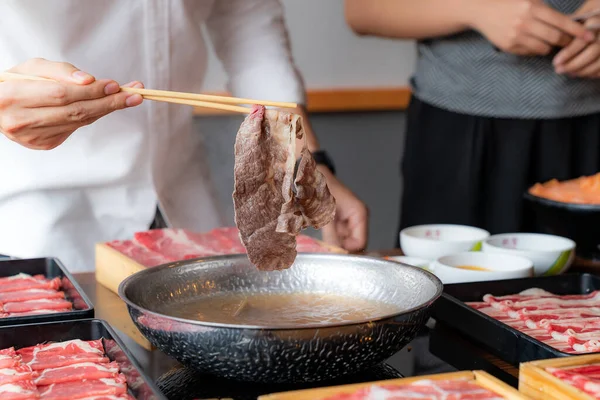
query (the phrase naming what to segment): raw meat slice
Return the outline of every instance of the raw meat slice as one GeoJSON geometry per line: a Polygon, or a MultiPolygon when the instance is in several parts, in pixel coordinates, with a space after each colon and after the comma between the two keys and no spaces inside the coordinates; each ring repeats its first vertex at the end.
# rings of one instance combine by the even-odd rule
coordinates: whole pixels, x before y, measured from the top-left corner
{"type": "Polygon", "coordinates": [[[23,273],[19,273],[14,275],[0,278],[0,285],[8,284],[12,284],[17,281],[26,280],[44,280],[45,276],[40,274],[32,276],[33,275],[23,273]]]}
{"type": "Polygon", "coordinates": [[[311,226],[319,228],[333,220],[335,209],[335,202],[328,189],[324,177],[316,168],[315,162],[307,148],[305,142],[296,177],[294,180],[296,140],[304,138],[300,116],[276,110],[265,110],[264,106],[255,106],[242,124],[236,137],[234,174],[235,184],[233,196],[236,224],[251,263],[261,270],[279,270],[289,268],[296,258],[296,237],[301,229],[311,226]]]}
{"type": "Polygon", "coordinates": [[[153,230],[145,232],[139,232],[134,235],[135,240],[141,245],[150,250],[161,254],[165,257],[174,261],[189,258],[194,258],[209,255],[217,254],[209,248],[199,243],[190,238],[185,230],[181,229],[163,229],[159,230],[153,230]]]}
{"type": "Polygon", "coordinates": [[[34,375],[31,368],[26,365],[21,365],[9,368],[0,369],[0,386],[6,384],[22,381],[28,381],[32,380],[34,375]]]}
{"type": "Polygon", "coordinates": [[[245,254],[246,250],[242,243],[240,238],[239,231],[236,227],[226,227],[222,228],[216,228],[209,232],[212,235],[214,235],[222,246],[229,249],[229,254],[245,254]]]}
{"type": "Polygon", "coordinates": [[[54,384],[46,386],[39,386],[38,390],[42,398],[48,400],[62,400],[81,399],[109,395],[124,395],[127,391],[126,380],[124,376],[119,375],[115,378],[106,378],[94,380],[87,380],[54,384]]]}
{"type": "Polygon", "coordinates": [[[120,241],[120,240],[109,242],[105,244],[139,263],[147,267],[151,267],[167,263],[173,261],[162,255],[162,254],[151,251],[131,240],[120,241]]]}
{"type": "Polygon", "coordinates": [[[38,399],[39,395],[35,385],[30,381],[21,381],[0,386],[0,398],[3,400],[27,400],[38,399]]]}
{"type": "Polygon", "coordinates": [[[0,368],[4,369],[5,368],[17,367],[20,363],[20,359],[15,350],[13,346],[9,348],[0,350],[0,368]]]}
{"type": "Polygon", "coordinates": [[[472,381],[462,379],[446,380],[432,380],[425,379],[408,384],[403,384],[393,385],[389,384],[373,385],[369,387],[359,389],[355,392],[335,395],[327,398],[326,400],[410,400],[414,399],[441,400],[500,400],[504,398],[497,394],[476,384],[472,381]]]}
{"type": "Polygon", "coordinates": [[[119,372],[119,365],[115,362],[99,364],[98,363],[84,362],[63,367],[44,369],[34,380],[35,385],[48,385],[73,381],[92,380],[104,378],[115,378],[119,372]]]}
{"type": "Polygon", "coordinates": [[[16,279],[6,281],[0,285],[0,293],[12,292],[24,290],[29,289],[48,289],[59,290],[61,282],[59,277],[49,280],[44,278],[34,277],[23,277],[16,279]]]}
{"type": "Polygon", "coordinates": [[[72,309],[72,303],[64,299],[39,299],[35,300],[31,300],[19,302],[4,303],[2,306],[3,312],[14,313],[22,313],[40,310],[55,310],[66,311],[72,309]]]}
{"type": "Polygon", "coordinates": [[[34,370],[38,371],[50,368],[57,368],[85,362],[100,363],[108,363],[109,359],[104,354],[104,349],[101,340],[87,341],[77,340],[42,345],[38,345],[18,350],[17,352],[22,358],[22,362],[27,364],[34,370]]]}
{"type": "Polygon", "coordinates": [[[61,299],[65,297],[64,292],[51,289],[27,289],[22,291],[12,292],[0,293],[0,303],[18,302],[25,301],[43,299],[61,299]]]}
{"type": "Polygon", "coordinates": [[[547,371],[558,378],[587,393],[596,398],[600,398],[600,381],[597,380],[598,368],[592,368],[591,374],[588,375],[587,367],[578,367],[574,368],[546,368],[547,371]]]}
{"type": "Polygon", "coordinates": [[[38,310],[34,310],[26,312],[18,313],[5,313],[6,318],[7,317],[15,317],[30,316],[37,315],[50,314],[55,313],[64,312],[64,310],[54,310],[40,309],[38,310]]]}
{"type": "Polygon", "coordinates": [[[128,394],[124,394],[122,395],[104,395],[98,396],[88,397],[84,400],[134,400],[136,399],[132,396],[128,394]]]}

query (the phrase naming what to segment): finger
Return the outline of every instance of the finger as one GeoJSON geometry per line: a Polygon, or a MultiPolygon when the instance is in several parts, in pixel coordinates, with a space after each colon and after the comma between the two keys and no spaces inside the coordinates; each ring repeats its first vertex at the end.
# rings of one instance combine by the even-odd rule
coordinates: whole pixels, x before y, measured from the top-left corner
{"type": "Polygon", "coordinates": [[[118,110],[130,107],[134,107],[142,103],[142,97],[137,94],[131,94],[123,92],[119,93],[99,99],[82,101],[76,102],[63,107],[48,107],[35,109],[35,114],[31,117],[33,121],[31,122],[30,127],[41,127],[66,125],[73,123],[82,125],[87,121],[93,118],[98,118],[118,110]]]}
{"type": "Polygon", "coordinates": [[[108,95],[114,94],[120,91],[119,85],[115,81],[109,80],[100,80],[87,85],[79,85],[50,82],[36,81],[8,81],[0,84],[0,105],[16,105],[27,108],[32,108],[67,105],[78,101],[99,99],[108,95]]]}
{"type": "Polygon", "coordinates": [[[566,63],[562,64],[561,73],[566,74],[572,74],[576,73],[591,64],[597,61],[600,56],[600,46],[597,44],[591,44],[586,47],[583,51],[578,54],[566,63]]]}
{"type": "Polygon", "coordinates": [[[557,73],[562,73],[563,65],[585,49],[589,44],[584,41],[579,39],[575,39],[569,45],[558,52],[553,61],[555,68],[557,73]]]}
{"type": "Polygon", "coordinates": [[[520,50],[522,48],[526,55],[545,55],[550,53],[552,49],[550,45],[539,39],[535,37],[529,35],[525,35],[519,39],[519,45],[517,46],[520,50]]]}
{"type": "Polygon", "coordinates": [[[133,81],[128,83],[124,85],[123,86],[123,87],[136,88],[144,88],[144,84],[142,82],[138,81],[133,81]]]}
{"type": "Polygon", "coordinates": [[[551,46],[558,46],[563,47],[569,44],[572,40],[570,36],[558,29],[552,26],[537,20],[532,23],[526,25],[525,32],[530,36],[532,36],[545,43],[551,46]]]}
{"type": "Polygon", "coordinates": [[[572,20],[569,16],[563,14],[545,5],[536,5],[534,8],[534,17],[539,20],[544,22],[568,34],[573,37],[581,39],[588,42],[595,40],[595,35],[587,29],[581,24],[572,20]]]}
{"type": "Polygon", "coordinates": [[[335,223],[334,222],[329,224],[322,228],[322,237],[325,242],[331,245],[339,247],[341,246],[341,241],[340,241],[336,231],[335,223]]]}
{"type": "Polygon", "coordinates": [[[344,239],[343,244],[344,248],[349,251],[359,251],[363,250],[366,246],[368,233],[368,225],[367,218],[366,214],[356,213],[351,216],[348,220],[348,228],[350,232],[350,235],[344,239]]]}
{"type": "Polygon", "coordinates": [[[8,71],[28,75],[32,75],[57,80],[63,82],[82,84],[88,84],[94,81],[95,79],[92,75],[80,70],[71,64],[63,62],[56,62],[50,61],[40,58],[33,58],[13,68],[8,71]]]}
{"type": "Polygon", "coordinates": [[[600,71],[600,59],[597,59],[597,60],[579,71],[575,74],[579,77],[590,78],[597,76],[600,71]]]}

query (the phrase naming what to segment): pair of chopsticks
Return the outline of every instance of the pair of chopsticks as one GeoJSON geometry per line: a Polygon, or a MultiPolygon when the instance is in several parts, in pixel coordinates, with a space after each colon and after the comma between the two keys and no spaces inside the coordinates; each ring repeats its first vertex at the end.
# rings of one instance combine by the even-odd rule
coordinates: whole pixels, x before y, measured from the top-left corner
{"type": "MultiPolygon", "coordinates": [[[[222,96],[158,90],[122,87],[121,91],[137,94],[141,95],[144,99],[163,102],[193,106],[198,107],[210,108],[247,114],[252,110],[248,107],[239,106],[234,104],[254,104],[284,108],[296,108],[298,104],[292,103],[250,99],[222,96]]],[[[17,80],[31,80],[54,81],[51,79],[35,76],[26,75],[7,72],[0,72],[0,81],[17,80]]]]}

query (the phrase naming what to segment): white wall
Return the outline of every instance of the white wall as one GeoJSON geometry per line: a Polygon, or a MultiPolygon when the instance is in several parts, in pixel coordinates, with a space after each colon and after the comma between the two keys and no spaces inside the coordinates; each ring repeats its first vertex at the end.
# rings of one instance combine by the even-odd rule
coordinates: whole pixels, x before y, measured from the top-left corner
{"type": "MultiPolygon", "coordinates": [[[[293,52],[297,64],[303,75],[308,88],[399,86],[405,86],[413,70],[415,59],[415,48],[413,42],[406,41],[356,37],[346,25],[343,12],[343,0],[282,0],[286,10],[286,17],[291,39],[293,52]]],[[[209,68],[205,83],[205,91],[225,91],[225,75],[219,62],[213,55],[209,62],[209,68]]]]}

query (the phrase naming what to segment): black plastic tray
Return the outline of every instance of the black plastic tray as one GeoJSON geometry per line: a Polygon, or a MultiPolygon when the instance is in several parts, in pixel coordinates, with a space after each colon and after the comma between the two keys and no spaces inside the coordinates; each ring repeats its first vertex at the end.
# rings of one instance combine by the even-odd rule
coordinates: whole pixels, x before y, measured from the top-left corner
{"type": "Polygon", "coordinates": [[[459,332],[467,338],[484,346],[493,354],[510,364],[516,367],[522,362],[559,357],[572,356],[571,354],[560,351],[468,306],[465,302],[482,301],[484,294],[492,294],[498,296],[514,294],[530,288],[540,288],[559,295],[574,294],[583,294],[600,289],[600,278],[589,274],[568,274],[556,276],[484,282],[479,282],[445,285],[443,294],[435,304],[432,310],[432,317],[459,332]]]}
{"type": "Polygon", "coordinates": [[[133,357],[127,350],[110,326],[105,321],[94,319],[86,319],[38,324],[10,326],[0,327],[0,349],[8,348],[13,346],[17,349],[34,345],[45,342],[56,342],[76,339],[87,340],[94,340],[103,339],[105,349],[110,346],[113,351],[107,352],[108,357],[119,364],[122,373],[126,376],[131,395],[138,400],[168,400],[143,372],[133,357]]]}
{"type": "MultiPolygon", "coordinates": [[[[73,277],[56,258],[39,258],[37,259],[0,259],[0,277],[6,277],[20,273],[24,273],[32,275],[42,274],[49,278],[54,278],[58,277],[68,280],[73,286],[78,295],[75,305],[79,308],[64,312],[18,317],[12,317],[0,318],[0,326],[26,324],[79,319],[94,318],[94,309],[91,302],[85,293],[73,277]]],[[[75,299],[68,299],[72,301],[75,299]]]]}

